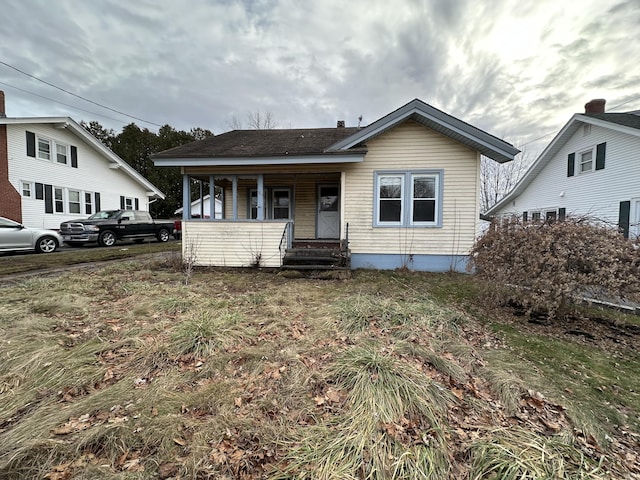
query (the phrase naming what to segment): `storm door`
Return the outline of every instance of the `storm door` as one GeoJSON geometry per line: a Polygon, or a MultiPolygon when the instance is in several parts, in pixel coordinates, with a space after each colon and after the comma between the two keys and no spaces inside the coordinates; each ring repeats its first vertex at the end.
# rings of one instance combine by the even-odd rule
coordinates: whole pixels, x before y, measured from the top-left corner
{"type": "Polygon", "coordinates": [[[339,239],[340,233],[340,188],[338,184],[332,185],[318,185],[317,215],[317,238],[322,239],[339,239]]]}

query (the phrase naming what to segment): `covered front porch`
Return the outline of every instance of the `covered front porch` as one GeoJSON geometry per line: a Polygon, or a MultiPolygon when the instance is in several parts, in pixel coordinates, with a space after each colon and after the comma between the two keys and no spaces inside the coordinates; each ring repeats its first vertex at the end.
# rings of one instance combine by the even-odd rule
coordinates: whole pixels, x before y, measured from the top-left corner
{"type": "Polygon", "coordinates": [[[183,254],[192,264],[205,266],[309,268],[343,268],[348,266],[348,226],[344,222],[342,195],[344,188],[344,172],[335,171],[325,173],[183,174],[183,211],[182,228],[183,254]],[[217,199],[223,206],[216,211],[214,203],[217,199]],[[191,206],[194,200],[199,200],[195,209],[191,206]]]}

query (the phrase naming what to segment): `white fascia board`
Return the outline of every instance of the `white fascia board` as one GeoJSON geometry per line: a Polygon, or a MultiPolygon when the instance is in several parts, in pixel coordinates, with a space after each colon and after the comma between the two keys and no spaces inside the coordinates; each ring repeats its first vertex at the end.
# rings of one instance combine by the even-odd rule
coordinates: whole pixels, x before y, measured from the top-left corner
{"type": "Polygon", "coordinates": [[[183,167],[206,166],[255,166],[278,165],[293,165],[347,163],[356,163],[364,161],[365,153],[353,154],[317,156],[268,157],[217,157],[195,158],[163,158],[154,160],[155,166],[179,166],[183,167]]]}
{"type": "Polygon", "coordinates": [[[96,150],[103,154],[110,162],[109,168],[115,169],[120,168],[125,172],[133,179],[147,189],[153,192],[153,197],[164,199],[165,195],[156,187],[122,159],[103,144],[73,119],[69,117],[48,117],[26,118],[23,117],[19,118],[0,118],[0,124],[53,124],[55,128],[68,128],[96,150]]]}

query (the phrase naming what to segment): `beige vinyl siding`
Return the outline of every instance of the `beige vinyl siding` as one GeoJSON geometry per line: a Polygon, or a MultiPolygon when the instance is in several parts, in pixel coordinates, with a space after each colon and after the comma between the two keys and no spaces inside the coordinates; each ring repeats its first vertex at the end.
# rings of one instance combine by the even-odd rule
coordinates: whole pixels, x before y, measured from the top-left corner
{"type": "Polygon", "coordinates": [[[277,221],[262,222],[240,221],[232,222],[195,220],[197,221],[183,221],[183,227],[182,254],[185,261],[191,258],[197,266],[213,266],[246,267],[255,265],[256,260],[260,258],[260,266],[267,267],[279,267],[281,263],[279,245],[287,222],[277,221]]]}
{"type": "Polygon", "coordinates": [[[408,121],[373,140],[367,142],[368,152],[363,163],[347,165],[345,172],[345,191],[343,197],[345,204],[345,220],[349,225],[349,240],[352,253],[385,254],[389,253],[447,255],[467,254],[474,241],[478,214],[479,156],[477,152],[431,130],[416,122],[408,121]],[[442,196],[443,200],[442,227],[373,227],[374,191],[374,172],[384,170],[412,171],[412,170],[443,170],[442,196]]]}

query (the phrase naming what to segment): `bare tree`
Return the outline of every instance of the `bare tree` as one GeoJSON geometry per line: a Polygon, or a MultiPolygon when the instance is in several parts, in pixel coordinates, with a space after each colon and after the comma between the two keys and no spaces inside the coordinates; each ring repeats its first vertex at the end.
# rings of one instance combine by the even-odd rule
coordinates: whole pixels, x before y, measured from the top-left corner
{"type": "Polygon", "coordinates": [[[513,161],[501,164],[490,159],[484,156],[481,157],[480,174],[481,178],[480,192],[481,212],[485,212],[499,201],[514,188],[516,184],[524,174],[532,162],[534,156],[529,152],[523,148],[521,153],[517,155],[513,161]]]}
{"type": "MultiPolygon", "coordinates": [[[[273,114],[269,109],[262,113],[259,108],[254,112],[249,112],[247,115],[247,121],[248,129],[258,130],[273,129],[277,127],[277,123],[273,114]]],[[[226,123],[230,130],[239,130],[244,129],[243,122],[234,115],[226,123]]]]}

